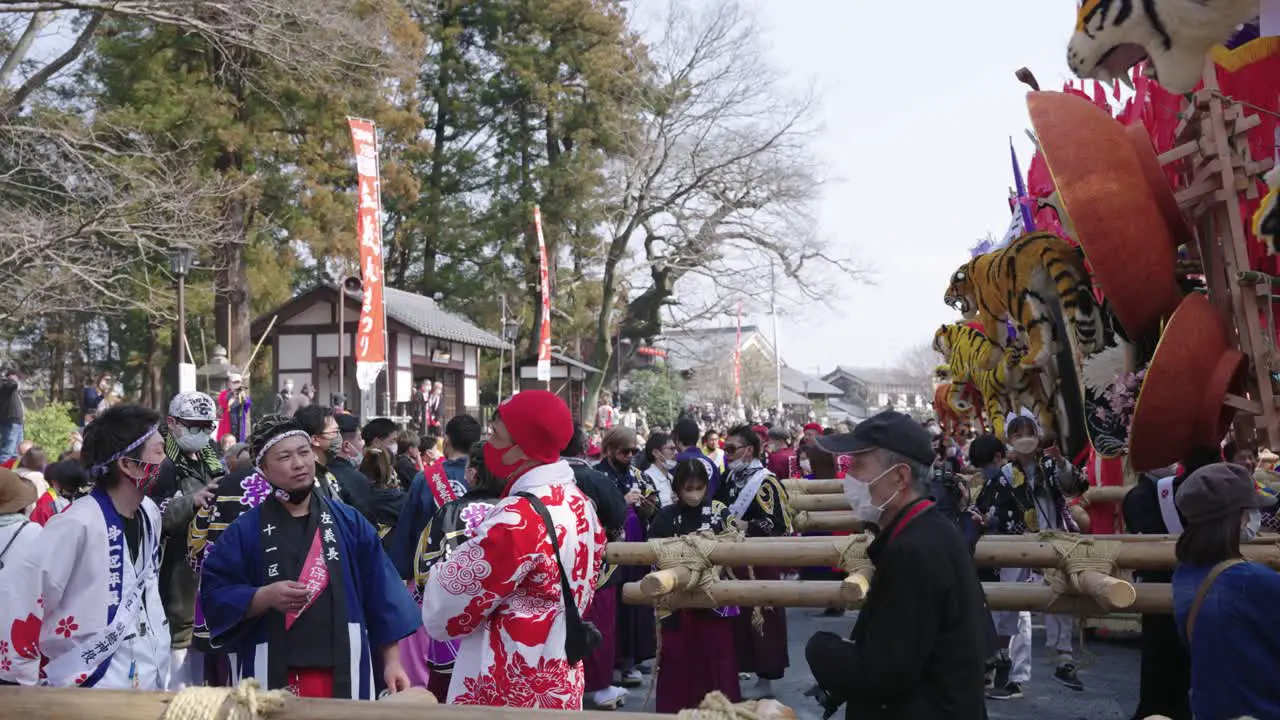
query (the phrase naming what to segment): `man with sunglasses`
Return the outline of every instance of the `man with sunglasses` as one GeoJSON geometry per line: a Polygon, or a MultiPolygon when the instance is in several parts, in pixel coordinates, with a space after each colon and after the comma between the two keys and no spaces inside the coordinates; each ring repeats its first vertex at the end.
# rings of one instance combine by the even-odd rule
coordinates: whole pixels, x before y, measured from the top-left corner
{"type": "Polygon", "coordinates": [[[157,482],[149,495],[160,508],[162,515],[162,561],[160,569],[160,593],[168,621],[171,638],[171,691],[203,683],[203,657],[198,653],[190,651],[194,620],[194,606],[197,583],[195,574],[186,561],[188,529],[197,510],[210,505],[225,471],[218,452],[211,441],[217,418],[215,401],[206,394],[192,391],[177,394],[171,401],[163,432],[166,458],[161,465],[157,482]]]}

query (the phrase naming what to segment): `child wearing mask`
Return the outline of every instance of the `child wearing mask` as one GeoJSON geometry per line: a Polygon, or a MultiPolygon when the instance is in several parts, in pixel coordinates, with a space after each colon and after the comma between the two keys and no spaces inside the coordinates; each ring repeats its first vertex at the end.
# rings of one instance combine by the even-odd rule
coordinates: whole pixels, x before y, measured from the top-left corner
{"type": "MultiPolygon", "coordinates": [[[[656,709],[658,713],[674,713],[699,706],[705,696],[712,691],[722,691],[733,703],[740,700],[738,669],[734,649],[734,627],[731,618],[740,614],[737,607],[709,609],[658,610],[661,627],[661,646],[657,670],[656,709]]],[[[722,533],[734,524],[727,506],[709,497],[710,469],[705,460],[687,459],[677,464],[672,483],[677,502],[657,510],[650,529],[650,538],[668,538],[702,532],[722,533]]]]}

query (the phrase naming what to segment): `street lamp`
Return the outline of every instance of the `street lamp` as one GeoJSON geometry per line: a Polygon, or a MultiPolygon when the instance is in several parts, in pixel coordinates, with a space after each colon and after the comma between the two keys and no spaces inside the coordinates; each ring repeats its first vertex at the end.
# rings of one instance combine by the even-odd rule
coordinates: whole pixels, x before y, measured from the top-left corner
{"type": "Polygon", "coordinates": [[[359,295],[363,292],[362,280],[356,276],[344,276],[340,279],[338,291],[337,314],[338,373],[338,392],[344,399],[344,410],[347,406],[345,382],[345,357],[347,345],[345,341],[345,302],[348,294],[359,295]]]}
{"type": "MultiPolygon", "coordinates": [[[[512,347],[511,377],[512,391],[513,395],[518,391],[516,375],[517,364],[516,359],[515,343],[517,339],[520,326],[516,319],[508,315],[507,299],[504,293],[500,296],[501,306],[501,339],[512,347]]],[[[499,402],[502,402],[502,388],[504,371],[505,349],[500,349],[500,362],[497,393],[499,402]]]]}
{"type": "MultiPolygon", "coordinates": [[[[185,319],[185,277],[191,269],[195,261],[195,250],[189,245],[180,241],[169,245],[168,254],[171,271],[176,280],[177,288],[177,308],[178,316],[176,361],[177,369],[177,385],[179,391],[183,391],[182,368],[187,346],[185,319]]],[[[194,386],[188,389],[194,390],[194,386]]]]}

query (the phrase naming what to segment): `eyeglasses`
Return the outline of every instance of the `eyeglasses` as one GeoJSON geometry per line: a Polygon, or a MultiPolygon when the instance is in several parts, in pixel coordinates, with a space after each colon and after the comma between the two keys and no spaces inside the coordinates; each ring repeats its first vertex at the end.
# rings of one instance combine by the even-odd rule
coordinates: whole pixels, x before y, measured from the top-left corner
{"type": "Polygon", "coordinates": [[[626,455],[634,456],[639,452],[638,448],[633,447],[631,448],[623,448],[618,451],[620,453],[626,455]]]}
{"type": "Polygon", "coordinates": [[[741,446],[730,444],[725,444],[722,449],[723,449],[725,453],[730,454],[734,453],[742,449],[743,446],[741,446]]]}

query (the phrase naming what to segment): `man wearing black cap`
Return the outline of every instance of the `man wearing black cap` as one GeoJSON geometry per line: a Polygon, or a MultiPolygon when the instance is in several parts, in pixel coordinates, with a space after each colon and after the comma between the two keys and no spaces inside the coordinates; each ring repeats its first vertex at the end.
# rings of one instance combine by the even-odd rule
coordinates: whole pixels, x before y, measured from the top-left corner
{"type": "Polygon", "coordinates": [[[875,575],[849,641],[829,632],[818,632],[807,644],[806,657],[818,684],[835,703],[847,701],[846,718],[947,718],[951,720],[978,720],[984,717],[984,665],[989,654],[983,592],[967,547],[955,525],[935,510],[928,497],[933,453],[929,433],[907,415],[887,410],[857,425],[851,433],[819,437],[815,441],[827,452],[851,456],[844,493],[856,515],[872,528],[876,536],[866,551],[875,566],[875,575]]]}

